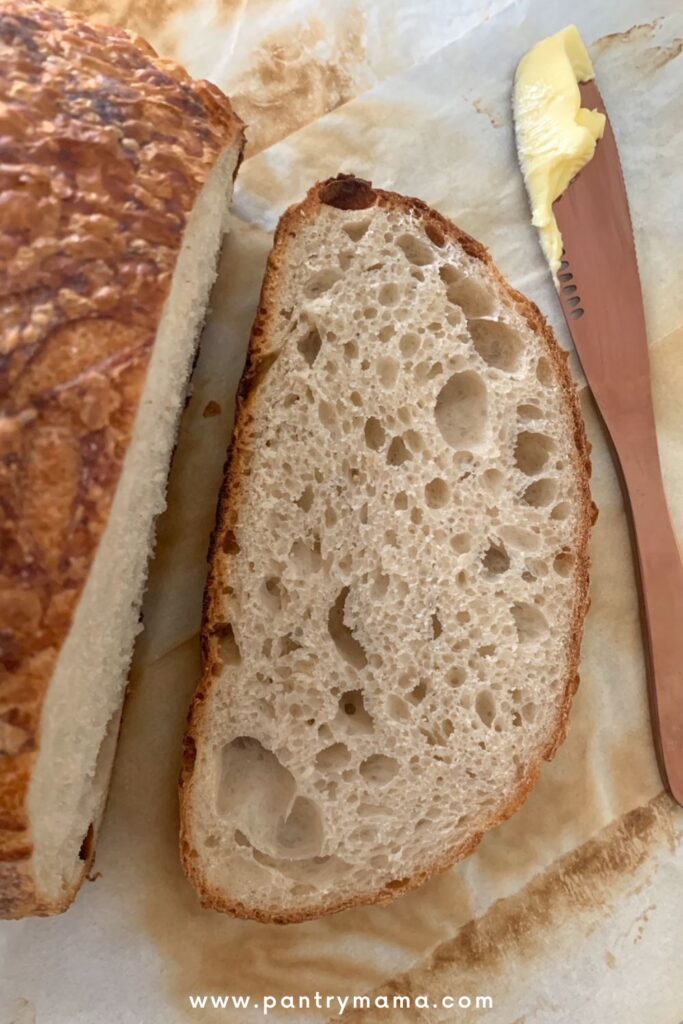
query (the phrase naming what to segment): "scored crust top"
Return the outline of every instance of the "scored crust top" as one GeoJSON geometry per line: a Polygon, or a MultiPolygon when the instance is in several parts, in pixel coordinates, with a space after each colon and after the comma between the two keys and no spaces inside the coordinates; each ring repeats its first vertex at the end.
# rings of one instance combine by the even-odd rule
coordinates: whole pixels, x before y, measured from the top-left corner
{"type": "Polygon", "coordinates": [[[30,0],[0,3],[0,88],[4,100],[0,120],[0,504],[0,887],[10,902],[15,866],[30,856],[31,842],[25,808],[26,791],[37,752],[39,716],[44,694],[105,526],[131,433],[150,355],[190,211],[219,153],[241,134],[242,127],[225,96],[210,83],[193,81],[181,67],[157,57],[147,43],[120,30],[92,27],[79,18],[30,0]]]}

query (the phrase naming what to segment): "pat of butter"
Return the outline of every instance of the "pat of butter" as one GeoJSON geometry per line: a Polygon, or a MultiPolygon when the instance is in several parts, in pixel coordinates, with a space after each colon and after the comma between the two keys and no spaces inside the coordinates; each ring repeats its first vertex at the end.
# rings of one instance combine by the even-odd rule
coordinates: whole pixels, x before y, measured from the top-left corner
{"type": "Polygon", "coordinates": [[[532,210],[532,223],[538,228],[541,244],[551,269],[556,285],[563,249],[562,239],[552,209],[553,202],[561,196],[575,176],[592,159],[598,139],[602,137],[605,125],[605,115],[582,107],[578,83],[591,80],[595,75],[589,55],[576,27],[571,25],[535,45],[519,63],[515,77],[513,105],[518,154],[532,210]]]}

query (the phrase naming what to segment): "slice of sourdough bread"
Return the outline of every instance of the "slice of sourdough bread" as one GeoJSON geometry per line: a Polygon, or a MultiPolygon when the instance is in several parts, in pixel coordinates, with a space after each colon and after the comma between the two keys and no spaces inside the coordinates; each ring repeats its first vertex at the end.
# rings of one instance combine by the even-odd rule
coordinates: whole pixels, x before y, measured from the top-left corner
{"type": "Polygon", "coordinates": [[[386,902],[472,851],[485,832],[517,809],[563,738],[573,693],[587,596],[587,544],[592,517],[587,440],[565,358],[538,309],[506,284],[481,245],[419,201],[374,189],[365,181],[342,175],[313,188],[303,203],[288,210],[278,226],[253,333],[214,541],[203,638],[205,673],[192,707],[181,782],[181,853],[186,872],[206,906],[266,921],[295,922],[363,903],[386,902]]]}
{"type": "Polygon", "coordinates": [[[159,59],[147,45],[116,30],[94,29],[77,18],[28,0],[0,4],[0,84],[5,101],[0,235],[2,346],[0,369],[0,490],[3,516],[0,561],[0,917],[60,912],[70,904],[88,867],[106,796],[156,515],[164,508],[166,475],[216,261],[242,143],[242,129],[226,98],[209,83],[193,82],[182,69],[159,59]]]}

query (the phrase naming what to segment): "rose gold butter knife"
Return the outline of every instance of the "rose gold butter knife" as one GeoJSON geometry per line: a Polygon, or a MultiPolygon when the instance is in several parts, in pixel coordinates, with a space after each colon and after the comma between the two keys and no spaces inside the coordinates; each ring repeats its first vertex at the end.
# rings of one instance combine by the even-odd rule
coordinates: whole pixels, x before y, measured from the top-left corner
{"type": "MultiPolygon", "coordinates": [[[[637,260],[627,199],[615,138],[607,117],[603,138],[598,141],[594,155],[553,206],[564,244],[563,261],[558,275],[560,302],[582,366],[613,446],[631,519],[640,581],[652,725],[658,759],[664,782],[676,801],[683,806],[683,564],[667,505],[660,465],[651,392],[648,346],[637,260]]],[[[594,80],[580,85],[582,106],[607,113],[594,80]]]]}

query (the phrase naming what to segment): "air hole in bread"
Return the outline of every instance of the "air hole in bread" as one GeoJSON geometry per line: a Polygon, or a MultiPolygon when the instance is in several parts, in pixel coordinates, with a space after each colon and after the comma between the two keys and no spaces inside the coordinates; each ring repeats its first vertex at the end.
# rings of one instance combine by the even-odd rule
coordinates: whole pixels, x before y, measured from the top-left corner
{"type": "Polygon", "coordinates": [[[392,307],[396,305],[400,298],[400,291],[397,285],[392,282],[381,285],[378,295],[378,300],[380,304],[386,307],[392,307]]]}
{"type": "Polygon", "coordinates": [[[357,359],[359,354],[359,349],[356,341],[352,340],[345,343],[343,347],[343,351],[346,358],[350,360],[357,359]]]}
{"type": "Polygon", "coordinates": [[[313,327],[297,342],[297,347],[308,366],[312,366],[315,362],[321,348],[322,342],[317,328],[313,327]]]}
{"type": "Polygon", "coordinates": [[[437,509],[445,507],[448,503],[450,495],[448,484],[442,478],[433,478],[425,487],[425,499],[426,503],[430,508],[437,509]]]}
{"type": "Polygon", "coordinates": [[[575,562],[575,556],[569,551],[563,551],[556,556],[553,562],[553,568],[556,573],[563,577],[568,577],[571,575],[575,562]]]}
{"type": "Polygon", "coordinates": [[[302,645],[293,637],[292,633],[289,633],[279,639],[279,655],[283,657],[296,652],[302,649],[302,645]]]}
{"type": "Polygon", "coordinates": [[[297,575],[304,576],[310,573],[314,573],[320,570],[322,563],[320,544],[319,538],[315,538],[312,545],[301,539],[295,540],[292,544],[289,553],[289,563],[292,568],[296,570],[297,575]]]}
{"type": "Polygon", "coordinates": [[[349,587],[344,587],[339,593],[334,604],[330,609],[328,616],[328,630],[337,650],[344,660],[353,667],[359,670],[365,668],[367,661],[366,653],[359,641],[355,637],[353,631],[345,622],[345,607],[349,592],[349,587]]]}
{"type": "Polygon", "coordinates": [[[478,647],[477,653],[483,658],[493,657],[495,654],[497,649],[495,644],[486,644],[478,647]]]}
{"type": "Polygon", "coordinates": [[[483,566],[493,575],[498,575],[507,572],[510,567],[510,557],[505,547],[501,542],[491,541],[488,548],[483,557],[483,566]]]}
{"type": "Polygon", "coordinates": [[[317,755],[315,762],[317,768],[323,771],[338,771],[345,767],[348,763],[351,756],[348,747],[342,743],[335,743],[320,751],[317,755]]]}
{"type": "Polygon", "coordinates": [[[366,219],[348,222],[343,225],[343,230],[353,242],[359,242],[367,232],[370,226],[370,220],[366,219]]]}
{"type": "Polygon", "coordinates": [[[424,440],[421,434],[417,431],[413,429],[407,429],[403,435],[403,439],[408,447],[413,452],[418,453],[424,449],[424,440]]]}
{"type": "Polygon", "coordinates": [[[391,357],[386,356],[377,359],[376,364],[377,375],[381,384],[386,388],[392,387],[395,383],[398,377],[400,366],[397,360],[391,357]]]}
{"type": "Polygon", "coordinates": [[[368,448],[378,452],[384,446],[386,438],[386,433],[379,419],[375,417],[371,417],[366,420],[364,430],[365,442],[368,448]]]}
{"type": "Polygon", "coordinates": [[[373,754],[361,762],[359,769],[361,776],[367,781],[373,784],[382,786],[388,784],[394,777],[397,773],[399,768],[398,762],[392,757],[380,754],[373,754]]]}
{"type": "Polygon", "coordinates": [[[523,403],[517,406],[517,414],[520,419],[525,420],[532,420],[542,418],[544,414],[538,406],[530,403],[523,403]]]}
{"type": "Polygon", "coordinates": [[[232,625],[229,623],[217,624],[215,628],[218,644],[218,650],[220,659],[223,665],[238,665],[241,661],[241,653],[235,637],[232,625]]]}
{"type": "Polygon", "coordinates": [[[394,507],[399,510],[406,510],[408,507],[408,497],[405,491],[401,491],[396,494],[394,500],[394,507]]]}
{"type": "Polygon", "coordinates": [[[446,242],[446,238],[444,233],[440,227],[435,223],[431,221],[425,225],[425,232],[429,239],[439,248],[443,248],[446,242]]]}
{"type": "Polygon", "coordinates": [[[484,438],[487,426],[487,393],[485,383],[479,374],[473,371],[465,371],[452,375],[438,394],[435,406],[435,417],[437,426],[442,436],[448,445],[457,450],[467,449],[478,446],[484,438]]]}
{"type": "Polygon", "coordinates": [[[420,238],[411,234],[405,233],[396,238],[396,243],[403,253],[408,262],[418,267],[425,266],[432,263],[435,257],[433,250],[427,243],[420,238]]]}
{"type": "Polygon", "coordinates": [[[481,477],[482,482],[493,495],[501,492],[505,484],[505,477],[502,471],[494,468],[489,468],[483,472],[481,477]]]}
{"type": "Polygon", "coordinates": [[[377,572],[374,577],[371,590],[372,597],[378,599],[384,597],[389,589],[390,579],[389,575],[377,572]]]}
{"type": "Polygon", "coordinates": [[[336,412],[333,405],[329,402],[325,400],[320,400],[318,404],[318,413],[321,424],[333,435],[338,433],[338,425],[336,412]]]}
{"type": "Polygon", "coordinates": [[[414,686],[409,695],[410,703],[417,704],[422,702],[426,696],[427,692],[427,685],[425,680],[421,680],[416,686],[414,686]]]}
{"type": "Polygon", "coordinates": [[[554,446],[553,439],[542,433],[527,431],[522,431],[517,437],[515,449],[515,465],[524,473],[530,476],[539,473],[545,465],[554,446]]]}
{"type": "Polygon", "coordinates": [[[274,611],[280,611],[283,601],[283,589],[280,578],[273,576],[266,579],[263,585],[263,596],[266,601],[274,611]]]}
{"type": "Polygon", "coordinates": [[[547,357],[541,356],[538,361],[536,367],[536,376],[539,382],[544,386],[549,387],[555,383],[554,377],[550,361],[547,357]]]}
{"type": "Polygon", "coordinates": [[[489,316],[495,312],[495,302],[491,290],[483,286],[470,278],[464,277],[456,278],[448,283],[446,293],[448,301],[461,309],[467,318],[475,318],[489,316]]]}
{"type": "Polygon", "coordinates": [[[548,632],[548,624],[543,614],[531,604],[524,602],[517,602],[510,608],[514,619],[520,643],[530,643],[542,639],[548,632]]]}
{"type": "MultiPolygon", "coordinates": [[[[358,807],[358,815],[364,818],[380,818],[387,817],[390,813],[387,807],[383,804],[379,804],[371,803],[367,801],[362,801],[358,807]]],[[[364,838],[360,837],[364,830],[360,830],[359,837],[363,841],[367,842],[367,834],[364,838]]],[[[374,829],[371,834],[374,839],[375,834],[374,829]]]]}
{"type": "Polygon", "coordinates": [[[412,457],[406,446],[402,437],[397,436],[393,438],[389,447],[386,460],[389,466],[397,467],[402,465],[412,457]]]}
{"type": "Polygon", "coordinates": [[[522,338],[508,325],[499,321],[482,319],[470,319],[468,323],[468,328],[476,350],[484,361],[490,366],[510,373],[518,369],[523,348],[522,338]]]}
{"type": "Polygon", "coordinates": [[[227,529],[224,534],[221,546],[224,553],[230,555],[235,555],[239,553],[240,549],[239,545],[237,542],[234,531],[227,529]]]}
{"type": "Polygon", "coordinates": [[[558,521],[567,519],[571,513],[571,505],[567,502],[561,502],[553,508],[551,512],[551,519],[558,521]]]}
{"type": "Polygon", "coordinates": [[[455,666],[450,668],[446,674],[446,679],[449,685],[454,688],[460,688],[465,681],[466,677],[466,672],[461,666],[455,666]]]}
{"type": "Polygon", "coordinates": [[[557,485],[556,481],[550,478],[541,478],[528,485],[523,494],[523,500],[529,505],[533,507],[545,507],[551,503],[555,496],[557,489],[557,485]]]}
{"type": "Polygon", "coordinates": [[[313,488],[309,485],[308,485],[297,500],[297,505],[305,512],[310,511],[313,503],[313,488]]]}
{"type": "Polygon", "coordinates": [[[431,615],[432,637],[435,640],[439,638],[443,632],[443,626],[438,614],[436,612],[431,615]]]}
{"type": "Polygon", "coordinates": [[[453,536],[450,540],[450,545],[455,552],[461,554],[467,553],[471,550],[472,542],[471,534],[467,532],[462,532],[453,536]]]}
{"type": "Polygon", "coordinates": [[[317,272],[310,277],[304,288],[304,293],[308,299],[312,299],[316,298],[323,294],[333,287],[335,283],[342,279],[342,273],[338,270],[332,268],[328,268],[317,272]]]}
{"type": "Polygon", "coordinates": [[[390,694],[387,699],[387,710],[390,716],[399,721],[407,721],[411,718],[410,708],[404,699],[394,694],[390,694]]]}
{"type": "Polygon", "coordinates": [[[310,799],[298,796],[295,800],[287,817],[278,823],[276,833],[277,855],[286,858],[306,858],[319,854],[322,847],[323,829],[320,808],[310,799]]]}
{"type": "Polygon", "coordinates": [[[86,863],[90,860],[94,847],[94,826],[91,822],[79,848],[78,856],[81,861],[86,863]]]}
{"type": "Polygon", "coordinates": [[[499,533],[501,538],[507,546],[525,552],[532,552],[537,550],[540,543],[540,539],[538,535],[531,531],[514,525],[500,527],[499,533]]]}
{"type": "Polygon", "coordinates": [[[371,734],[374,729],[373,719],[365,707],[363,696],[361,690],[354,690],[343,693],[339,699],[339,709],[334,723],[349,735],[358,734],[371,734]]]}
{"type": "Polygon", "coordinates": [[[361,407],[363,403],[362,397],[359,392],[355,390],[351,392],[349,397],[352,404],[357,407],[361,407]]]}
{"type": "Polygon", "coordinates": [[[525,720],[531,723],[535,720],[537,712],[537,705],[532,702],[528,702],[522,706],[522,714],[525,720]]]}
{"type": "Polygon", "coordinates": [[[478,692],[475,701],[475,710],[482,723],[488,728],[490,728],[496,713],[496,707],[494,693],[489,689],[484,689],[478,692]]]}
{"type": "Polygon", "coordinates": [[[339,264],[341,270],[344,271],[348,270],[352,262],[355,254],[351,251],[341,251],[338,256],[338,260],[339,264]]]}
{"type": "Polygon", "coordinates": [[[363,311],[363,316],[367,319],[373,319],[377,316],[377,312],[378,312],[376,308],[371,306],[367,306],[363,311]]]}
{"type": "Polygon", "coordinates": [[[402,336],[399,342],[399,348],[402,355],[406,358],[410,358],[418,352],[421,343],[419,335],[412,332],[408,332],[402,336]]]}
{"type": "Polygon", "coordinates": [[[310,800],[296,796],[296,784],[292,775],[275,754],[266,748],[255,737],[241,736],[226,744],[221,751],[220,779],[216,799],[216,806],[219,814],[230,818],[240,835],[250,844],[266,855],[288,858],[308,857],[320,852],[322,841],[322,823],[319,809],[310,800]]]}
{"type": "Polygon", "coordinates": [[[463,272],[460,268],[448,264],[444,264],[439,267],[439,276],[443,282],[447,286],[459,283],[465,279],[463,272]]]}

